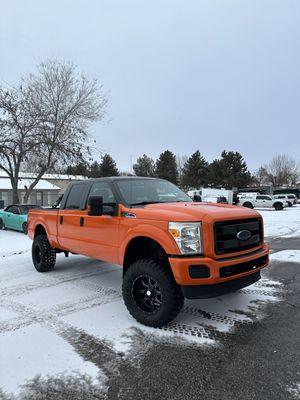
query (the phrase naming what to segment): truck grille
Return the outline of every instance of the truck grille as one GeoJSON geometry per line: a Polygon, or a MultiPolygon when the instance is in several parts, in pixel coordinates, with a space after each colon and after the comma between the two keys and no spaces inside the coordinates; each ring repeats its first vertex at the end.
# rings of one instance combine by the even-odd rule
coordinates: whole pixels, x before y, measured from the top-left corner
{"type": "Polygon", "coordinates": [[[253,218],[249,219],[226,221],[216,222],[214,225],[215,248],[215,252],[217,255],[237,252],[253,248],[262,244],[262,220],[253,218]],[[250,231],[250,237],[246,240],[240,240],[237,236],[237,234],[242,231],[250,231]]]}

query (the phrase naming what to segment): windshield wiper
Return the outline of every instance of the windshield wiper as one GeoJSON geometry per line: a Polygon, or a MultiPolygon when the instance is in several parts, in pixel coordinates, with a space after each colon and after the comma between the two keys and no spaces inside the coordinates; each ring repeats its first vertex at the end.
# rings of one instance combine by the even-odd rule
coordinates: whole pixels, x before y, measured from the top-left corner
{"type": "Polygon", "coordinates": [[[141,201],[143,202],[134,203],[130,204],[131,206],[144,205],[152,204],[165,203],[161,201],[141,201]]]}

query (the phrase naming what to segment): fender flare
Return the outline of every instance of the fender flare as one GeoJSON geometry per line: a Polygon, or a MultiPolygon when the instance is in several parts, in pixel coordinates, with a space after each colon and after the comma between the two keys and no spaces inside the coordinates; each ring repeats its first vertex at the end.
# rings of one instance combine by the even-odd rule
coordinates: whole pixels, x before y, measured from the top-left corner
{"type": "Polygon", "coordinates": [[[179,250],[173,238],[164,230],[154,226],[143,223],[133,228],[128,231],[125,237],[122,241],[119,252],[119,261],[122,266],[123,264],[124,258],[127,250],[132,240],[138,237],[143,237],[151,239],[157,242],[164,250],[166,254],[180,254],[179,250]]]}

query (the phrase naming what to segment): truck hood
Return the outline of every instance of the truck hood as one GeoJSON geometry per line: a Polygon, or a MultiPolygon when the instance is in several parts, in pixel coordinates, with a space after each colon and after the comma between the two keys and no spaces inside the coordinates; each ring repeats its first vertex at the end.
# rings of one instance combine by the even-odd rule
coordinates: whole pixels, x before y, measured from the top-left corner
{"type": "Polygon", "coordinates": [[[186,202],[188,203],[179,202],[177,203],[166,203],[152,204],[131,208],[130,212],[136,215],[136,218],[152,220],[175,221],[195,221],[210,220],[212,221],[249,218],[256,218],[261,217],[259,213],[253,210],[241,207],[212,203],[208,203],[186,202]]]}

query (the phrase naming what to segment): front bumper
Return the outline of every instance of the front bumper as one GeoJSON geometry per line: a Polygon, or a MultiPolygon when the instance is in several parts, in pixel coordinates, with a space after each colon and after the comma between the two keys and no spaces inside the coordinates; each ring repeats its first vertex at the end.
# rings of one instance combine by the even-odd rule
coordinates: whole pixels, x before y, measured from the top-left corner
{"type": "Polygon", "coordinates": [[[250,275],[245,276],[226,282],[210,285],[192,286],[194,285],[186,286],[182,286],[183,296],[189,299],[197,299],[210,298],[219,296],[223,295],[227,293],[233,292],[250,285],[256,282],[260,279],[260,271],[256,271],[250,275]]]}
{"type": "Polygon", "coordinates": [[[182,286],[196,286],[213,285],[233,281],[243,277],[249,276],[254,274],[269,264],[269,247],[267,244],[263,244],[263,246],[258,250],[238,256],[228,257],[220,259],[215,259],[203,256],[193,257],[170,256],[169,259],[170,265],[175,279],[178,284],[182,286]],[[204,278],[192,278],[190,275],[190,266],[206,266],[209,270],[209,276],[204,278]]]}

